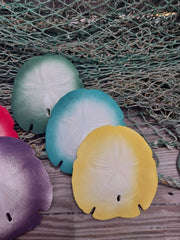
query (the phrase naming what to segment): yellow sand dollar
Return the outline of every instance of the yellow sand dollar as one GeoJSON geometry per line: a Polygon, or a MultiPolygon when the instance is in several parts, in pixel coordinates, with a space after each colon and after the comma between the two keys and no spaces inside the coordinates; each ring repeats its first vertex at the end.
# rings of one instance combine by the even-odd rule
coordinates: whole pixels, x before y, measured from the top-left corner
{"type": "Polygon", "coordinates": [[[118,217],[123,217],[130,218],[138,216],[140,212],[139,208],[146,210],[150,205],[155,195],[157,189],[158,181],[156,166],[154,159],[152,157],[152,152],[146,141],[140,135],[130,128],[122,126],[105,126],[92,131],[85,139],[80,146],[77,153],[77,158],[74,163],[73,170],[72,181],[73,193],[78,206],[86,213],[90,213],[94,208],[93,217],[102,220],[118,217]]]}

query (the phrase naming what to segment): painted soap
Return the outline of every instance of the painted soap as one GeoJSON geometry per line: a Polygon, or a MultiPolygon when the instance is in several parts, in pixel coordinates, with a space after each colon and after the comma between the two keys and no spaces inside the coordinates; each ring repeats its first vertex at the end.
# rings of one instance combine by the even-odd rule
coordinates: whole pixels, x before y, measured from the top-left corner
{"type": "Polygon", "coordinates": [[[51,117],[48,122],[47,126],[46,135],[46,150],[49,158],[53,165],[57,166],[61,164],[60,169],[64,172],[68,173],[72,173],[73,163],[76,157],[77,150],[79,146],[86,136],[93,130],[101,126],[110,125],[124,125],[123,114],[117,103],[113,100],[110,96],[103,92],[95,89],[89,90],[83,89],[79,89],[71,92],[66,95],[58,101],[53,110],[51,117]]]}
{"type": "Polygon", "coordinates": [[[43,56],[37,56],[32,58],[26,62],[24,64],[20,69],[15,79],[13,91],[12,96],[12,109],[13,115],[20,127],[27,131],[30,130],[34,133],[40,134],[45,132],[48,119],[49,119],[52,109],[58,100],[68,92],[78,88],[83,87],[81,80],[80,82],[78,71],[70,61],[59,55],[45,55],[43,56]]]}
{"type": "Polygon", "coordinates": [[[49,179],[48,175],[43,165],[40,160],[36,158],[32,149],[24,142],[18,139],[10,137],[0,137],[0,207],[0,240],[10,240],[14,239],[18,236],[26,232],[34,229],[41,221],[41,216],[39,215],[39,211],[44,211],[48,210],[51,204],[52,200],[52,186],[49,179]]]}
{"type": "Polygon", "coordinates": [[[14,121],[7,109],[0,105],[0,136],[8,136],[16,138],[18,138],[18,136],[17,132],[13,129],[14,127],[14,121]]]}
{"type": "Polygon", "coordinates": [[[100,220],[110,219],[116,217],[132,218],[138,216],[140,213],[140,209],[146,210],[150,205],[155,195],[157,189],[158,181],[156,166],[155,162],[152,156],[152,152],[149,146],[142,136],[141,136],[132,129],[122,126],[104,126],[92,131],[85,139],[80,146],[77,153],[77,158],[74,163],[73,169],[72,180],[73,194],[78,205],[84,212],[88,214],[93,212],[93,217],[100,220]]]}

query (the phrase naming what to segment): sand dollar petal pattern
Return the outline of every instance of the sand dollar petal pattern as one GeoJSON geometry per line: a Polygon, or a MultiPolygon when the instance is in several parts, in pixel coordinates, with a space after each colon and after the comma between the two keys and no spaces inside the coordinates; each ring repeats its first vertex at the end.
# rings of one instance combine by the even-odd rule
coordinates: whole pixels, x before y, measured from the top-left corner
{"type": "Polygon", "coordinates": [[[76,157],[77,150],[79,146],[86,136],[93,130],[99,127],[107,125],[124,125],[124,116],[122,111],[119,107],[117,103],[107,94],[101,91],[95,89],[89,90],[83,89],[79,89],[70,92],[60,99],[53,109],[52,114],[48,122],[46,132],[46,149],[49,158],[52,163],[57,167],[61,161],[62,163],[60,169],[65,172],[72,173],[72,169],[73,163],[76,157]]]}
{"type": "Polygon", "coordinates": [[[93,217],[102,220],[118,217],[132,218],[138,216],[140,213],[139,207],[145,210],[149,207],[156,193],[158,181],[156,166],[154,159],[152,157],[152,152],[146,141],[136,131],[124,126],[104,126],[92,131],[85,139],[80,146],[77,153],[77,158],[74,163],[73,169],[72,180],[73,191],[75,199],[80,208],[86,213],[90,213],[95,208],[93,215],[93,217]]]}
{"type": "Polygon", "coordinates": [[[36,56],[25,62],[19,70],[17,75],[15,79],[12,96],[12,109],[13,115],[18,124],[25,130],[27,131],[31,129],[33,133],[44,133],[46,129],[47,122],[50,116],[52,108],[53,108],[57,101],[67,93],[75,89],[83,87],[83,85],[79,78],[79,74],[77,70],[73,64],[67,59],[59,55],[43,55],[41,56],[36,56]]]}

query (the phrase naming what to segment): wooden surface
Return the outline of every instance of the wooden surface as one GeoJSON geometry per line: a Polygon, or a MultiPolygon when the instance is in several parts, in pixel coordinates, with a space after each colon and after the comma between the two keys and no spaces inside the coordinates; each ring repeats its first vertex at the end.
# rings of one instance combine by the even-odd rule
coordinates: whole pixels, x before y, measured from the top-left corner
{"type": "MultiPolygon", "coordinates": [[[[141,212],[140,216],[132,219],[115,218],[110,220],[102,221],[95,220],[89,215],[84,214],[77,206],[73,198],[71,184],[71,176],[63,173],[51,166],[48,160],[43,160],[44,165],[50,177],[54,190],[54,197],[52,205],[48,212],[42,213],[42,223],[31,232],[25,234],[17,238],[17,240],[46,240],[44,239],[53,240],[67,240],[92,239],[105,240],[134,239],[143,240],[147,239],[180,240],[180,190],[172,188],[159,184],[157,193],[149,209],[141,212]]],[[[176,168],[176,159],[179,152],[175,149],[168,150],[167,148],[156,149],[155,152],[159,158],[160,162],[158,169],[158,173],[164,174],[173,177],[179,178],[179,174],[176,168]]]]}

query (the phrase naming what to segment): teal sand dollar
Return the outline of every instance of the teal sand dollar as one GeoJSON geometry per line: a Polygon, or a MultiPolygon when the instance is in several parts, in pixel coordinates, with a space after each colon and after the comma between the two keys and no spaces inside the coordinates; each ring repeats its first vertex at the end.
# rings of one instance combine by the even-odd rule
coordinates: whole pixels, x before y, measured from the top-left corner
{"type": "Polygon", "coordinates": [[[93,130],[99,127],[107,125],[114,125],[112,126],[120,125],[124,125],[124,116],[122,111],[116,102],[107,94],[101,91],[95,89],[89,90],[83,89],[79,89],[70,92],[58,101],[53,110],[50,118],[47,125],[46,134],[46,150],[49,158],[53,165],[60,166],[61,171],[72,174],[73,163],[76,158],[76,154],[79,146],[88,134],[93,130]]]}

